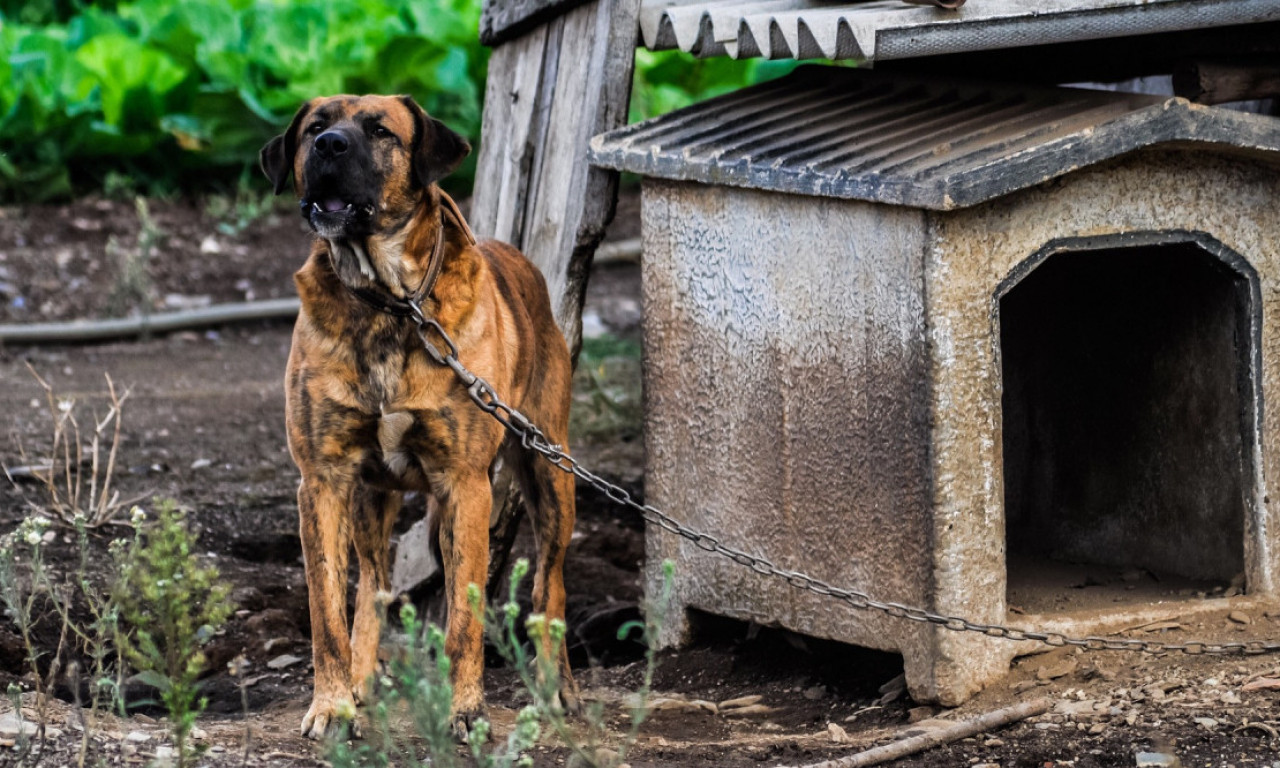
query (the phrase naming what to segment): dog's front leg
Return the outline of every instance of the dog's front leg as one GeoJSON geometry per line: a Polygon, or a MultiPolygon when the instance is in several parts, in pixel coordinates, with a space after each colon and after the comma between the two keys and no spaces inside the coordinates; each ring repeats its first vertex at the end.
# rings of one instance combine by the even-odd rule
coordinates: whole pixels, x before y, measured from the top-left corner
{"type": "Polygon", "coordinates": [[[348,638],[346,594],[350,525],[349,506],[354,483],[348,478],[304,476],[298,495],[301,538],[309,596],[314,674],[314,691],[312,703],[302,723],[301,734],[313,739],[320,739],[337,729],[340,710],[354,707],[351,683],[351,651],[348,638]]]}
{"type": "Polygon", "coordinates": [[[491,493],[488,475],[483,471],[475,471],[461,478],[438,497],[441,504],[441,551],[444,562],[448,608],[446,652],[451,661],[453,684],[453,709],[456,727],[461,734],[483,710],[483,619],[472,608],[468,599],[469,585],[476,584],[483,597],[488,570],[491,493]]]}

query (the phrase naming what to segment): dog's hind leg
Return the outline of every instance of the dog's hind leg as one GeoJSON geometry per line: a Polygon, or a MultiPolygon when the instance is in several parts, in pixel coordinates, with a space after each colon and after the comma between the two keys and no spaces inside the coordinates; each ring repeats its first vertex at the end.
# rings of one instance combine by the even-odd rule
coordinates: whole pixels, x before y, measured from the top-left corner
{"type": "Polygon", "coordinates": [[[382,491],[365,487],[357,491],[353,498],[352,537],[359,568],[359,578],[351,636],[352,659],[351,666],[351,685],[358,699],[366,698],[371,677],[376,670],[381,625],[377,603],[379,593],[389,590],[389,542],[391,531],[401,506],[402,496],[399,492],[382,491]]]}
{"type": "MultiPolygon", "coordinates": [[[[533,521],[536,552],[536,565],[533,588],[533,611],[546,617],[548,629],[553,621],[565,622],[566,596],[563,573],[566,552],[571,540],[575,518],[574,477],[556,468],[539,456],[526,452],[516,455],[523,448],[513,440],[513,450],[507,455],[521,463],[520,482],[528,513],[533,521]]],[[[580,709],[578,691],[570,669],[567,650],[567,636],[555,641],[548,632],[539,651],[543,659],[553,659],[560,678],[560,690],[562,703],[567,711],[575,713],[580,709]]]]}

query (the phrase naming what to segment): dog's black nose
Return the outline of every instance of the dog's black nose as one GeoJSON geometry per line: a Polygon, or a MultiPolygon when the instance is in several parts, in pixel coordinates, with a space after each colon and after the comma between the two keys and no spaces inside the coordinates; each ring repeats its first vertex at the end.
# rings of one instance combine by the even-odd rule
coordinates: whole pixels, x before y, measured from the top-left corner
{"type": "Polygon", "coordinates": [[[324,158],[331,159],[343,154],[349,149],[349,143],[346,137],[338,131],[327,131],[316,137],[314,144],[317,153],[324,158]]]}

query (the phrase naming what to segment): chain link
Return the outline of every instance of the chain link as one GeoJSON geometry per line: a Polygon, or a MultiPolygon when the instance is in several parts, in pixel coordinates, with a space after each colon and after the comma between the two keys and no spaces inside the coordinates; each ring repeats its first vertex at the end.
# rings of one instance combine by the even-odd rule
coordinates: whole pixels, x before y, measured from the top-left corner
{"type": "Polygon", "coordinates": [[[1074,637],[1058,632],[1040,632],[993,624],[984,624],[899,603],[880,601],[861,591],[841,588],[800,572],[783,569],[764,558],[726,545],[713,535],[688,527],[651,505],[637,503],[627,490],[605,480],[581,465],[520,412],[504,402],[487,382],[467,369],[458,359],[456,345],[436,321],[424,316],[419,307],[413,306],[413,319],[428,355],[437,363],[451,368],[466,387],[471,400],[520,439],[525,448],[540,455],[561,470],[574,475],[606,495],[612,501],[637,511],[646,522],[686,539],[700,549],[721,555],[760,574],[778,578],[797,589],[836,599],[857,610],[875,610],[893,617],[936,626],[956,632],[972,632],[1013,641],[1037,641],[1053,647],[1071,646],[1089,650],[1131,651],[1148,653],[1179,652],[1190,655],[1262,654],[1280,651],[1280,642],[1251,641],[1216,643],[1193,641],[1182,643],[1163,643],[1149,640],[1096,636],[1074,637]],[[443,353],[429,340],[429,333],[438,336],[447,348],[443,353]]]}

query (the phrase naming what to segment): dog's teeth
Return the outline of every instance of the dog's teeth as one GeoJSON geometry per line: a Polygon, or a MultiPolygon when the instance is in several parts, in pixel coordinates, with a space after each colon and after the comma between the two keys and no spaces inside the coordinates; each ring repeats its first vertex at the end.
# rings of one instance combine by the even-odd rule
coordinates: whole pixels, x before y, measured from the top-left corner
{"type": "Polygon", "coordinates": [[[321,212],[321,208],[318,203],[312,203],[312,208],[317,212],[321,212]]]}

